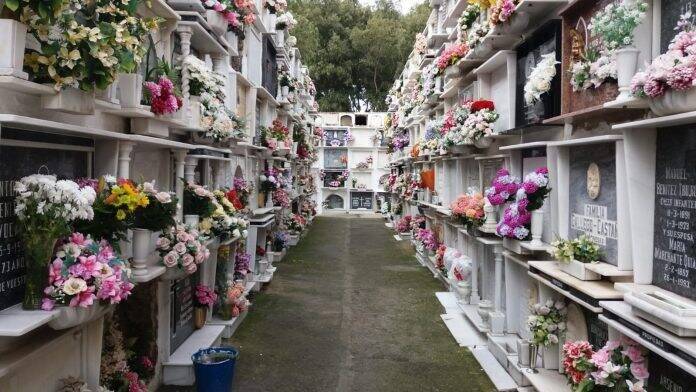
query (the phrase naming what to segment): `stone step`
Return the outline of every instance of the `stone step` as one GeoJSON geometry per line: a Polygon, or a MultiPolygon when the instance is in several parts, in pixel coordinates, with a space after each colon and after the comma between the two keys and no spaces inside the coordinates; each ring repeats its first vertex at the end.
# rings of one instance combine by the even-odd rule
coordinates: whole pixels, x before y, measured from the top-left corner
{"type": "Polygon", "coordinates": [[[452,313],[459,314],[463,313],[459,306],[457,299],[455,294],[451,292],[436,292],[436,296],[439,301],[444,309],[445,313],[450,314],[452,313]]]}
{"type": "Polygon", "coordinates": [[[178,349],[172,353],[167,361],[163,362],[163,367],[162,382],[166,385],[189,386],[195,384],[195,376],[191,356],[197,351],[202,348],[220,345],[222,335],[226,328],[224,325],[214,325],[206,324],[203,328],[194,331],[178,349]]]}
{"type": "Polygon", "coordinates": [[[517,391],[518,386],[504,368],[500,365],[496,359],[486,347],[481,347],[479,348],[471,349],[472,353],[493,383],[497,391],[517,391]]]}
{"type": "Polygon", "coordinates": [[[441,318],[460,347],[467,347],[472,348],[485,345],[486,341],[484,336],[477,331],[464,317],[461,313],[441,314],[441,318]]]}

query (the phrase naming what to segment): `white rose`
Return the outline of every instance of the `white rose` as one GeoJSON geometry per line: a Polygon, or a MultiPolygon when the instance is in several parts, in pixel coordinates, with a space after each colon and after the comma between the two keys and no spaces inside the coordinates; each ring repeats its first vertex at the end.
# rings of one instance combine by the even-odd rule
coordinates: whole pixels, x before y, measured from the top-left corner
{"type": "Polygon", "coordinates": [[[82,278],[71,277],[64,282],[62,289],[63,292],[68,295],[75,295],[86,290],[87,288],[87,284],[82,278]]]}
{"type": "Polygon", "coordinates": [[[544,80],[540,80],[539,82],[538,80],[535,86],[536,90],[542,92],[546,92],[550,90],[551,86],[549,82],[549,81],[544,80]]]}

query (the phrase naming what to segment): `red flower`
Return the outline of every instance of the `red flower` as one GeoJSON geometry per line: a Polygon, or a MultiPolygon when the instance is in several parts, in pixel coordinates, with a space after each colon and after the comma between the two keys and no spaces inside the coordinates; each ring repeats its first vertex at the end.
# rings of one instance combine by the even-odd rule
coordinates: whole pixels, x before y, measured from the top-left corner
{"type": "Polygon", "coordinates": [[[494,104],[492,101],[486,100],[478,100],[471,103],[471,110],[472,112],[476,112],[485,109],[494,110],[495,108],[494,104]]]}
{"type": "Polygon", "coordinates": [[[244,207],[240,200],[236,190],[232,189],[226,193],[226,198],[231,202],[235,209],[240,210],[244,208],[244,207]]]}

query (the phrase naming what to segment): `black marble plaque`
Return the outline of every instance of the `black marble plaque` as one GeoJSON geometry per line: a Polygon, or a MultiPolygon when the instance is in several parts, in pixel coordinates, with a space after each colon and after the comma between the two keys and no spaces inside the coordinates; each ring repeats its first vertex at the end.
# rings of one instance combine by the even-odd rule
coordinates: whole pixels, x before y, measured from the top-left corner
{"type": "Polygon", "coordinates": [[[689,11],[696,14],[696,0],[662,0],[661,13],[660,12],[661,20],[660,43],[661,54],[667,51],[670,42],[678,32],[675,28],[679,20],[681,15],[689,11]]]}
{"type": "Polygon", "coordinates": [[[92,142],[83,139],[60,137],[53,135],[14,130],[3,128],[0,136],[6,140],[13,140],[24,143],[25,147],[0,146],[0,310],[10,307],[22,301],[24,293],[26,269],[21,238],[16,226],[16,217],[14,213],[14,183],[22,177],[39,172],[53,174],[60,178],[88,177],[90,154],[84,151],[70,151],[71,146],[89,147],[92,142]],[[56,145],[56,149],[31,148],[32,141],[56,145]],[[60,145],[65,147],[62,151],[60,145]]]}
{"type": "Polygon", "coordinates": [[[600,246],[602,253],[602,260],[614,265],[618,263],[617,259],[618,247],[616,178],[615,143],[604,143],[571,147],[569,153],[570,169],[569,192],[569,238],[576,238],[584,233],[600,246]]]}
{"type": "Polygon", "coordinates": [[[648,369],[649,373],[648,384],[648,390],[651,392],[689,392],[694,390],[696,383],[696,378],[678,367],[678,366],[668,361],[656,354],[651,352],[648,356],[648,369]]]}
{"type": "Polygon", "coordinates": [[[531,36],[517,47],[516,104],[516,127],[537,123],[560,114],[561,104],[561,66],[557,64],[557,75],[553,78],[550,91],[542,95],[540,103],[527,107],[524,100],[524,87],[532,70],[541,60],[541,56],[556,52],[556,58],[560,63],[561,57],[561,20],[551,20],[534,32],[531,36]]]}
{"type": "Polygon", "coordinates": [[[588,341],[596,350],[604,346],[608,340],[608,326],[597,317],[599,315],[583,307],[580,307],[584,314],[588,333],[588,341]]]}
{"type": "Polygon", "coordinates": [[[363,209],[372,210],[373,206],[373,196],[372,192],[351,192],[351,209],[363,209]]]}
{"type": "Polygon", "coordinates": [[[696,225],[696,126],[658,130],[657,145],[654,235],[653,271],[653,284],[691,299],[696,299],[696,253],[693,229],[696,225]]]}
{"type": "Polygon", "coordinates": [[[170,348],[171,352],[175,351],[195,330],[193,310],[194,306],[193,298],[195,286],[197,285],[199,278],[199,272],[173,282],[170,289],[170,348]]]}

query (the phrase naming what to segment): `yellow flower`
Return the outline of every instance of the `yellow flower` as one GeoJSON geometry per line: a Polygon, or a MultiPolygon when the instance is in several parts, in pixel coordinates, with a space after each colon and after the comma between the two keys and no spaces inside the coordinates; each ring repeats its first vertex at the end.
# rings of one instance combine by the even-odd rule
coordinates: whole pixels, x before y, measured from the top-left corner
{"type": "Polygon", "coordinates": [[[469,4],[477,5],[483,9],[486,9],[496,4],[496,0],[469,0],[469,4]]]}
{"type": "Polygon", "coordinates": [[[75,66],[77,59],[78,61],[81,57],[79,50],[75,49],[70,51],[65,47],[61,47],[59,54],[61,66],[65,66],[71,69],[75,66]]]}
{"type": "Polygon", "coordinates": [[[124,220],[126,217],[126,212],[123,210],[121,210],[119,209],[116,214],[117,221],[118,220],[124,220]]]}

